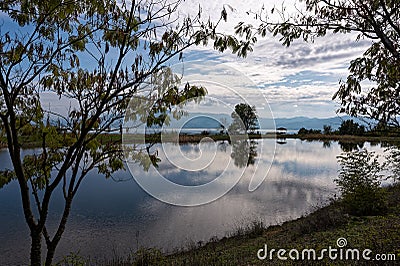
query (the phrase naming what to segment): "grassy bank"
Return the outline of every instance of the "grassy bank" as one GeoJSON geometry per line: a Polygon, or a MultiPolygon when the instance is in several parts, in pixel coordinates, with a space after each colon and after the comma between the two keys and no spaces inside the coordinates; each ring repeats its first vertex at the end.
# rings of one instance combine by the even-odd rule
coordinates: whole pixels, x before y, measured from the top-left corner
{"type": "Polygon", "coordinates": [[[155,249],[143,249],[125,258],[115,258],[105,263],[93,262],[79,258],[70,258],[69,263],[62,263],[62,265],[177,265],[305,265],[398,265],[400,258],[400,184],[387,188],[389,204],[389,210],[385,215],[379,216],[356,217],[346,214],[340,201],[334,201],[330,204],[298,219],[281,224],[264,228],[260,222],[253,222],[246,228],[242,228],[230,237],[225,237],[219,240],[215,239],[203,245],[199,245],[188,250],[169,254],[163,254],[155,249]],[[373,252],[369,255],[372,259],[376,254],[395,254],[396,261],[377,262],[363,260],[361,256],[359,261],[353,260],[330,260],[326,252],[323,260],[313,261],[302,260],[298,261],[289,260],[283,261],[278,259],[275,252],[272,259],[261,260],[257,259],[257,252],[267,244],[268,250],[286,249],[288,253],[292,248],[301,251],[305,249],[315,249],[318,257],[322,249],[331,247],[336,249],[338,238],[346,238],[347,244],[343,249],[357,249],[361,252],[365,249],[369,249],[373,252]]]}

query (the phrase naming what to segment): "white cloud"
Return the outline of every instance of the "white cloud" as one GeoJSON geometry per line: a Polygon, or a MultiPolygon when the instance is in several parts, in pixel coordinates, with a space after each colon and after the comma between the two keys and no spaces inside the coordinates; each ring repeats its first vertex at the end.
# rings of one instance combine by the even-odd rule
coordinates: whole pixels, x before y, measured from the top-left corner
{"type": "MultiPolygon", "coordinates": [[[[356,43],[354,34],[341,35],[330,35],[317,39],[312,43],[305,43],[297,40],[289,47],[282,46],[277,37],[268,35],[264,38],[260,38],[254,49],[246,58],[242,59],[228,52],[222,53],[215,51],[210,44],[208,47],[193,47],[184,54],[185,61],[198,60],[195,69],[185,71],[190,73],[189,78],[208,81],[207,88],[211,97],[216,97],[233,106],[240,101],[240,97],[228,93],[226,88],[231,88],[252,104],[256,105],[261,110],[270,110],[266,106],[270,104],[275,117],[286,117],[301,116],[324,117],[334,116],[337,105],[331,98],[338,87],[339,80],[347,77],[349,61],[359,56],[367,49],[370,43],[366,39],[356,43]],[[213,80],[219,84],[209,84],[213,80]],[[297,106],[289,110],[288,106],[297,106]],[[223,68],[218,66],[224,64],[223,68]],[[226,89],[221,89],[224,85],[226,89]]],[[[260,24],[253,16],[245,13],[250,10],[259,11],[263,5],[268,9],[281,5],[282,1],[264,1],[264,3],[255,0],[245,1],[234,0],[218,1],[184,1],[179,8],[180,16],[197,14],[200,4],[203,14],[203,19],[217,21],[224,6],[228,13],[228,21],[220,23],[220,30],[232,34],[237,23],[241,21],[255,25],[260,24]]],[[[54,97],[43,95],[42,99],[45,106],[55,101],[54,97]]],[[[69,108],[60,106],[67,103],[53,104],[51,108],[69,108]]],[[[293,9],[294,0],[284,2],[293,9]]],[[[218,113],[221,109],[209,107],[208,110],[218,113]]],[[[264,111],[266,116],[271,116],[268,112],[264,111]]]]}
{"type": "MultiPolygon", "coordinates": [[[[307,43],[300,41],[296,41],[289,47],[284,47],[279,42],[279,38],[268,35],[264,38],[259,40],[254,49],[245,59],[240,59],[228,52],[222,53],[215,51],[211,47],[196,47],[186,54],[186,60],[199,59],[214,64],[225,63],[229,66],[234,68],[248,77],[256,86],[264,91],[268,101],[273,105],[273,111],[276,117],[281,117],[302,115],[309,116],[335,116],[336,104],[330,99],[339,86],[339,80],[345,79],[348,73],[347,69],[351,60],[361,55],[371,43],[367,40],[355,41],[355,34],[338,35],[329,34],[324,37],[316,39],[314,43],[307,43]],[[299,112],[303,111],[306,113],[289,112],[281,108],[288,102],[296,104],[299,112]]],[[[281,5],[282,1],[236,1],[235,0],[219,2],[212,1],[186,2],[180,8],[188,14],[197,9],[200,3],[204,14],[217,21],[224,4],[228,13],[228,22],[221,24],[220,30],[233,34],[234,27],[240,20],[257,26],[260,22],[254,19],[253,15],[248,15],[245,11],[259,11],[263,5],[268,9],[281,5]],[[232,12],[228,5],[234,9],[232,12]]],[[[250,98],[260,98],[260,91],[250,87],[241,92],[250,98]]],[[[286,1],[285,5],[294,10],[294,1],[286,1]]],[[[210,93],[214,95],[220,93],[210,88],[210,93]]]]}

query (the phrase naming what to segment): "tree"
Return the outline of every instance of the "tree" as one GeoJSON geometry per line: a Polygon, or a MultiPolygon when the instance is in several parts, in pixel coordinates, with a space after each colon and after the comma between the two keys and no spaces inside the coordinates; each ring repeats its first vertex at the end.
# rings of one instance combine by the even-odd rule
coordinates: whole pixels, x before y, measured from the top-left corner
{"type": "Polygon", "coordinates": [[[300,130],[299,128],[298,135],[314,134],[321,134],[321,130],[313,129],[309,129],[309,130],[303,127],[300,130]]]}
{"type": "Polygon", "coordinates": [[[299,128],[298,135],[302,135],[309,134],[309,130],[305,129],[307,128],[302,127],[300,130],[299,128]]]}
{"type": "Polygon", "coordinates": [[[365,132],[365,127],[361,125],[360,125],[352,120],[343,120],[338,130],[340,135],[363,135],[365,132]]]}
{"type": "Polygon", "coordinates": [[[387,210],[387,203],[386,194],[380,186],[382,177],[380,173],[382,169],[377,156],[375,156],[373,152],[369,152],[365,150],[358,150],[339,155],[338,160],[341,166],[338,178],[334,180],[338,186],[342,194],[342,201],[346,209],[350,214],[357,215],[372,215],[381,214],[387,210]]]}
{"type": "Polygon", "coordinates": [[[254,133],[255,130],[259,128],[258,125],[258,121],[256,113],[256,109],[255,106],[251,106],[245,103],[240,103],[235,106],[235,110],[236,111],[232,112],[231,116],[233,120],[232,124],[230,126],[230,130],[228,130],[232,132],[239,131],[245,131],[245,133],[249,132],[250,130],[250,133],[254,133]]]}
{"type": "Polygon", "coordinates": [[[103,134],[118,129],[115,125],[120,122],[131,98],[146,98],[153,104],[148,108],[137,107],[131,117],[147,117],[146,123],[150,126],[162,124],[171,108],[187,100],[194,99],[205,95],[206,89],[186,84],[183,88],[179,86],[180,79],[169,70],[168,63],[174,58],[181,60],[183,51],[193,45],[204,45],[213,40],[215,49],[223,51],[229,48],[239,55],[245,54],[248,48],[233,37],[218,33],[216,28],[221,21],[226,20],[227,12],[223,9],[219,21],[201,21],[201,11],[194,17],[178,17],[177,9],[182,1],[126,1],[100,0],[64,1],[59,0],[45,1],[32,1],[18,0],[0,2],[0,14],[4,20],[0,32],[0,110],[1,126],[7,140],[7,146],[14,168],[1,171],[0,184],[4,185],[13,180],[17,180],[20,190],[24,216],[30,231],[31,242],[30,265],[42,265],[41,246],[43,236],[46,247],[45,265],[51,265],[56,248],[64,231],[74,198],[80,185],[89,172],[97,169],[99,174],[109,177],[117,170],[123,168],[121,144],[103,134]],[[59,187],[63,190],[64,202],[61,218],[54,232],[50,232],[47,227],[49,207],[54,191],[59,187]],[[33,124],[41,143],[41,150],[31,155],[21,156],[21,129],[26,129],[33,124]],[[71,105],[66,114],[56,113],[50,109],[44,109],[40,102],[41,92],[50,92],[62,99],[70,99],[71,105]],[[43,121],[45,115],[61,120],[65,128],[64,134],[43,121]]]}
{"type": "Polygon", "coordinates": [[[323,128],[323,134],[328,135],[330,135],[332,132],[332,127],[329,125],[324,125],[323,128]]]}
{"type": "Polygon", "coordinates": [[[236,33],[243,36],[254,44],[257,40],[256,35],[266,36],[267,32],[271,32],[274,36],[279,35],[282,44],[288,46],[295,40],[313,41],[317,37],[325,36],[329,33],[356,33],[355,41],[362,39],[371,39],[371,45],[362,56],[351,61],[349,69],[350,73],[345,81],[341,81],[338,91],[334,94],[333,99],[338,99],[342,106],[337,112],[345,113],[355,116],[363,116],[374,119],[381,123],[400,126],[397,118],[400,114],[400,76],[399,72],[400,64],[400,19],[400,2],[396,0],[373,0],[369,1],[359,0],[340,1],[336,0],[299,0],[306,9],[297,8],[298,12],[291,15],[287,11],[274,8],[269,11],[263,9],[254,15],[262,21],[260,26],[255,28],[251,25],[239,23],[236,28],[236,33]],[[276,14],[278,19],[273,19],[276,14]]]}

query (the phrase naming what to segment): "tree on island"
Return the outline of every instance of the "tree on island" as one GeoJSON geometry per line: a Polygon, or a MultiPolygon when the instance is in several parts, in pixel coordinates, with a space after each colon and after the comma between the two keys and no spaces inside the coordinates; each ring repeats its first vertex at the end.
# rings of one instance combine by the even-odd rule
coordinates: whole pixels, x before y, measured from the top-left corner
{"type": "Polygon", "coordinates": [[[229,132],[246,133],[254,133],[255,130],[259,128],[257,115],[256,112],[256,107],[245,103],[240,103],[235,106],[235,110],[231,115],[233,121],[228,130],[229,132]]]}
{"type": "Polygon", "coordinates": [[[129,116],[138,118],[148,117],[147,121],[141,121],[149,126],[162,124],[169,110],[184,101],[205,96],[205,88],[188,85],[179,88],[180,79],[167,67],[172,58],[183,60],[182,52],[192,45],[205,45],[211,40],[219,51],[231,49],[240,56],[244,56],[250,48],[247,42],[239,42],[236,38],[219,34],[216,29],[220,21],[226,20],[227,12],[222,10],[220,19],[215,22],[201,20],[201,8],[195,17],[183,17],[177,11],[182,1],[117,1],[111,0],[51,1],[29,1],[18,0],[0,2],[0,12],[3,22],[0,32],[0,114],[2,131],[5,137],[12,164],[12,170],[1,169],[0,184],[4,185],[13,180],[18,181],[24,217],[29,229],[31,241],[30,266],[42,265],[42,237],[46,246],[45,265],[51,265],[56,248],[64,231],[74,198],[80,185],[89,172],[96,170],[99,174],[109,177],[116,171],[124,167],[120,141],[97,137],[101,134],[109,132],[116,123],[120,122],[131,98],[147,98],[153,104],[148,108],[139,105],[129,116]],[[49,208],[54,192],[59,189],[63,192],[64,204],[61,216],[54,231],[48,228],[49,208]],[[34,125],[42,148],[29,155],[21,155],[21,134],[29,129],[29,125],[34,125]],[[71,105],[66,114],[56,113],[52,110],[45,110],[40,103],[42,92],[48,92],[61,99],[70,101],[71,105]],[[45,115],[61,120],[65,128],[64,134],[43,122],[45,115]]]}
{"type": "Polygon", "coordinates": [[[396,0],[373,0],[369,1],[359,0],[340,1],[334,0],[300,0],[301,5],[296,7],[298,12],[290,13],[285,8],[268,10],[264,8],[259,12],[254,13],[255,17],[261,20],[261,24],[257,27],[240,22],[236,28],[236,33],[255,44],[258,35],[265,36],[269,31],[275,36],[279,36],[283,45],[288,46],[298,39],[308,42],[312,41],[316,38],[332,33],[356,33],[355,40],[366,39],[371,40],[371,44],[364,54],[350,62],[349,75],[345,81],[341,81],[338,91],[334,94],[333,99],[338,99],[342,107],[337,111],[354,116],[360,116],[374,119],[383,124],[399,127],[400,105],[400,76],[399,72],[400,66],[400,2],[396,0]]]}

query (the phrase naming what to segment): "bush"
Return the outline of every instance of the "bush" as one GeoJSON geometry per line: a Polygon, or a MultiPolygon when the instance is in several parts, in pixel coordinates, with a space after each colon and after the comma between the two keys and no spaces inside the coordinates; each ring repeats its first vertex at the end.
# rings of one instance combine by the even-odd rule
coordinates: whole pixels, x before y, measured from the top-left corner
{"type": "Polygon", "coordinates": [[[342,194],[342,202],[346,211],[350,214],[359,216],[370,215],[377,215],[384,214],[387,209],[387,196],[384,190],[380,186],[382,177],[381,173],[381,167],[378,161],[378,157],[373,152],[369,152],[366,150],[356,150],[358,151],[348,152],[337,157],[341,167],[338,178],[335,181],[339,188],[342,194]]]}

